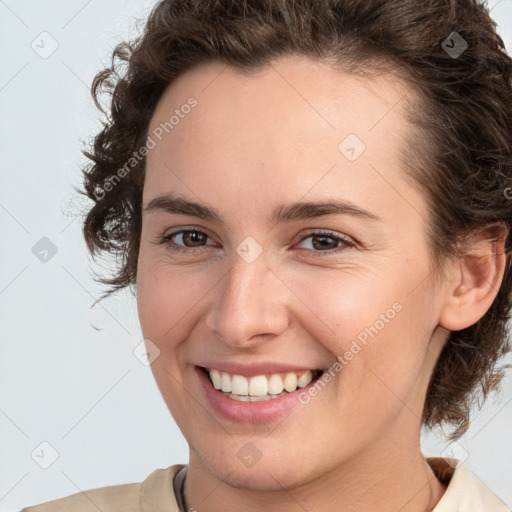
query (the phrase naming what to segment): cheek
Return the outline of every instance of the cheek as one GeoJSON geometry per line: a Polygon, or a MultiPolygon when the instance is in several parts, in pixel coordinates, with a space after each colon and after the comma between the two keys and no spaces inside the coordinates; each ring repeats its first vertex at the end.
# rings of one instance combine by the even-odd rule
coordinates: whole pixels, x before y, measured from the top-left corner
{"type": "Polygon", "coordinates": [[[427,319],[424,313],[422,290],[410,294],[415,276],[402,275],[403,279],[392,279],[378,278],[374,275],[363,278],[360,274],[343,274],[338,281],[332,278],[332,272],[314,279],[294,276],[294,291],[314,314],[302,315],[299,319],[302,328],[334,356],[340,364],[335,371],[337,375],[337,392],[343,396],[342,400],[356,401],[362,394],[373,396],[366,404],[378,405],[380,400],[393,399],[394,394],[405,397],[414,386],[419,376],[430,336],[427,319]]]}
{"type": "Polygon", "coordinates": [[[147,260],[143,264],[139,264],[137,280],[137,298],[138,312],[142,330],[144,336],[154,340],[157,345],[163,344],[167,347],[172,340],[181,340],[180,334],[186,332],[186,327],[193,318],[198,307],[211,286],[207,286],[203,275],[192,269],[178,268],[155,260],[151,261],[147,260]]]}
{"type": "Polygon", "coordinates": [[[182,354],[178,348],[181,342],[189,335],[195,312],[194,307],[200,302],[201,294],[197,284],[193,285],[191,281],[194,277],[192,271],[186,272],[154,260],[145,260],[143,264],[139,264],[137,279],[137,303],[139,319],[144,339],[148,339],[158,347],[159,355],[151,364],[151,369],[157,385],[168,408],[178,425],[186,424],[187,418],[186,396],[183,395],[183,378],[180,361],[182,354]]]}
{"type": "Polygon", "coordinates": [[[293,284],[293,291],[309,311],[309,315],[300,315],[298,319],[305,330],[313,335],[316,341],[322,343],[332,354],[341,355],[349,349],[352,340],[359,340],[362,344],[370,335],[368,330],[375,331],[372,326],[376,326],[379,333],[384,331],[399,317],[400,302],[396,288],[382,278],[380,280],[372,273],[360,271],[335,271],[328,269],[324,273],[314,272],[301,272],[288,276],[287,280],[293,284]]]}

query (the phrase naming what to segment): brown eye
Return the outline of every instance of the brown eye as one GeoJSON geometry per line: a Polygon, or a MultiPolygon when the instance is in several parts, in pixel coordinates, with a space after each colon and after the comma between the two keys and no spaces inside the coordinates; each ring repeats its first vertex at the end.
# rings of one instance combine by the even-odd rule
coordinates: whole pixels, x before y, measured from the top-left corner
{"type": "Polygon", "coordinates": [[[312,237],[312,244],[315,249],[319,250],[330,249],[334,249],[337,247],[339,242],[331,237],[323,235],[317,236],[312,237]]]}
{"type": "Polygon", "coordinates": [[[186,230],[182,230],[166,235],[160,240],[159,244],[165,244],[169,250],[180,252],[195,252],[194,249],[199,248],[199,249],[207,245],[213,245],[211,244],[206,244],[210,237],[205,233],[196,229],[188,229],[186,230]]]}
{"type": "Polygon", "coordinates": [[[352,241],[344,237],[332,232],[316,232],[310,233],[301,239],[300,243],[310,239],[309,247],[305,248],[315,256],[324,254],[326,255],[339,253],[349,248],[353,248],[357,245],[352,241]]]}
{"type": "Polygon", "coordinates": [[[204,233],[197,231],[184,231],[177,234],[182,236],[182,240],[186,246],[193,247],[201,246],[205,242],[208,237],[204,233]]]}

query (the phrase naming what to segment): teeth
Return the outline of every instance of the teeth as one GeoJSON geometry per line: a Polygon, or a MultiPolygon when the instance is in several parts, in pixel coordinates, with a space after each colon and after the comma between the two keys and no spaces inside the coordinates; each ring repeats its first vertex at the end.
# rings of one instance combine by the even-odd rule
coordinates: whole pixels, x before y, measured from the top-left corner
{"type": "MultiPolygon", "coordinates": [[[[231,379],[231,393],[239,395],[249,395],[249,384],[247,379],[243,376],[237,375],[233,375],[231,379]]],[[[228,379],[230,378],[228,374],[223,373],[223,381],[224,379],[224,375],[226,375],[228,379]]]]}
{"type": "Polygon", "coordinates": [[[226,393],[232,398],[243,401],[255,401],[272,399],[294,391],[298,388],[302,388],[308,385],[313,379],[313,372],[309,370],[300,373],[290,372],[283,374],[259,375],[248,378],[240,375],[233,375],[210,368],[209,372],[210,378],[215,389],[221,390],[226,393]]]}
{"type": "Polygon", "coordinates": [[[221,389],[222,387],[222,379],[220,374],[221,373],[214,369],[210,371],[210,377],[215,388],[216,389],[221,389]]]}
{"type": "Polygon", "coordinates": [[[297,388],[297,377],[295,373],[288,373],[285,378],[283,384],[285,390],[289,392],[294,392],[297,388]]]}
{"type": "MultiPolygon", "coordinates": [[[[268,383],[267,378],[263,375],[255,376],[250,379],[248,395],[252,396],[264,396],[268,394],[268,383]]],[[[237,377],[234,375],[233,380],[237,377]]],[[[246,394],[244,393],[235,393],[238,394],[246,394]]]]}
{"type": "Polygon", "coordinates": [[[227,374],[222,372],[221,377],[221,388],[223,392],[231,392],[231,377],[227,374]]]}
{"type": "Polygon", "coordinates": [[[284,388],[283,383],[283,382],[280,376],[278,375],[273,374],[268,381],[268,393],[271,394],[277,394],[275,395],[282,393],[284,388]]]}
{"type": "Polygon", "coordinates": [[[305,372],[301,374],[297,381],[297,386],[301,388],[302,388],[308,385],[312,380],[312,372],[308,371],[310,372],[305,372]]]}
{"type": "Polygon", "coordinates": [[[275,394],[269,394],[264,396],[256,397],[254,396],[238,395],[231,393],[230,392],[227,396],[232,399],[239,401],[250,402],[262,401],[266,401],[274,399],[279,397],[280,396],[287,394],[286,392],[282,392],[282,393],[274,395],[275,394]]]}

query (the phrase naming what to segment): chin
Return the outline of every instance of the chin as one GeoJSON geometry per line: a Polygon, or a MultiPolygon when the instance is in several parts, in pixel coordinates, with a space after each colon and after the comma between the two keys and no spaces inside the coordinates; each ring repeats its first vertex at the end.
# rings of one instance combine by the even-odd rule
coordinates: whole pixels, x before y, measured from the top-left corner
{"type": "Polygon", "coordinates": [[[302,455],[297,461],[291,461],[283,455],[273,454],[272,459],[263,457],[250,468],[242,463],[235,453],[217,454],[211,457],[201,457],[202,462],[208,471],[220,480],[234,488],[255,491],[280,491],[297,487],[315,478],[315,471],[302,455]]]}
{"type": "Polygon", "coordinates": [[[234,470],[230,473],[225,466],[218,469],[222,472],[216,476],[223,478],[224,482],[234,488],[255,491],[281,491],[284,489],[291,489],[300,485],[308,479],[302,481],[295,472],[290,472],[281,462],[280,467],[275,467],[262,464],[257,470],[255,467],[244,470],[237,468],[231,468],[234,470]]]}

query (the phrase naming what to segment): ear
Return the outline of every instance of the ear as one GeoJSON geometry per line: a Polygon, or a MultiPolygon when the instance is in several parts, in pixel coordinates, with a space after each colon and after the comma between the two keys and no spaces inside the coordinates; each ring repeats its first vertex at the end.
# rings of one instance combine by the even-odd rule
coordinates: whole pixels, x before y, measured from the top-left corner
{"type": "Polygon", "coordinates": [[[439,325],[451,331],[457,331],[468,327],[474,324],[485,314],[492,304],[499,290],[507,264],[507,256],[505,252],[505,243],[508,233],[504,222],[487,226],[471,232],[462,245],[463,256],[449,267],[447,278],[447,295],[442,310],[439,325]]]}

